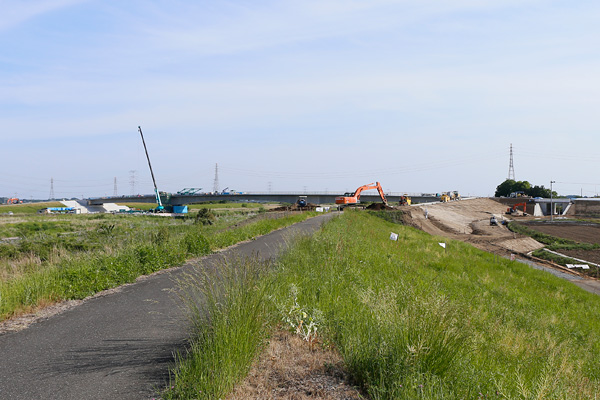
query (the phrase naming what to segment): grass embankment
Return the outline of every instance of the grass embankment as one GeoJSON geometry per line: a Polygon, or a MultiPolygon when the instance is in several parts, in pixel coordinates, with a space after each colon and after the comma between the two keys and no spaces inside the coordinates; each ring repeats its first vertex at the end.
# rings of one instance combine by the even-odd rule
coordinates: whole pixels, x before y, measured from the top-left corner
{"type": "Polygon", "coordinates": [[[0,243],[0,320],[45,304],[68,299],[81,299],[100,291],[133,281],[139,276],[183,263],[186,259],[207,254],[214,250],[265,234],[273,230],[305,219],[314,214],[307,213],[286,216],[282,218],[258,220],[240,227],[231,226],[246,217],[231,215],[218,218],[213,225],[204,225],[193,219],[176,219],[153,216],[110,215],[104,214],[89,216],[82,215],[46,216],[29,217],[25,222],[0,224],[0,233],[3,237],[20,236],[20,240],[9,243],[0,243]]]}
{"type": "Polygon", "coordinates": [[[15,214],[37,214],[38,210],[50,207],[65,207],[62,203],[58,202],[41,202],[37,203],[29,203],[9,205],[0,205],[0,214],[2,214],[11,212],[15,214]]]}
{"type": "Polygon", "coordinates": [[[235,359],[252,360],[258,348],[256,338],[264,336],[275,320],[294,326],[310,340],[316,331],[323,343],[330,343],[338,349],[356,383],[372,399],[469,399],[480,398],[525,399],[587,399],[600,397],[600,336],[600,298],[551,275],[505,259],[498,259],[467,244],[430,236],[418,230],[393,224],[366,213],[349,212],[327,224],[314,238],[303,240],[259,281],[253,273],[253,282],[235,286],[247,294],[233,296],[211,310],[215,318],[210,325],[199,326],[198,339],[192,343],[192,351],[173,372],[174,389],[165,392],[165,398],[222,398],[249,368],[246,364],[231,368],[227,360],[230,354],[241,353],[235,359]],[[235,340],[221,333],[222,323],[239,333],[235,340]],[[391,231],[400,233],[398,243],[388,240],[391,231]],[[449,241],[445,251],[439,243],[449,241]]]}

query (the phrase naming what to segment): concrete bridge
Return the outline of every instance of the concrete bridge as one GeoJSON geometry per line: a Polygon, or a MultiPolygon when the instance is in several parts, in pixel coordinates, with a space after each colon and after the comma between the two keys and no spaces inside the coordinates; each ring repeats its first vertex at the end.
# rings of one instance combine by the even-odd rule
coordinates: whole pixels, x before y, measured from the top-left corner
{"type": "MultiPolygon", "coordinates": [[[[161,193],[161,201],[165,204],[176,206],[193,204],[207,202],[216,202],[220,201],[233,202],[254,202],[287,203],[293,204],[297,201],[299,196],[306,196],[307,202],[315,204],[335,204],[335,198],[341,194],[321,193],[317,192],[309,193],[286,192],[268,193],[241,192],[243,193],[219,194],[210,194],[206,193],[194,194],[179,194],[161,193]]],[[[155,195],[139,195],[137,196],[107,197],[88,199],[88,205],[100,205],[106,203],[133,203],[137,202],[148,203],[156,203],[155,195]]],[[[413,204],[439,201],[434,194],[416,194],[406,193],[412,200],[413,204]]],[[[362,193],[360,199],[362,203],[375,202],[382,202],[378,194],[362,193]]],[[[404,193],[390,193],[385,195],[390,205],[397,205],[401,196],[406,194],[404,193]]]]}

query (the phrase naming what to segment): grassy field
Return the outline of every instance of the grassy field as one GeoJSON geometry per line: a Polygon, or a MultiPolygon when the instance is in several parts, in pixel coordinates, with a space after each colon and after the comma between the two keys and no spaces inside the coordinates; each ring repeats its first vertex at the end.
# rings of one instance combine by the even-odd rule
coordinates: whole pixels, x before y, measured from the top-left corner
{"type": "Polygon", "coordinates": [[[42,202],[38,203],[28,203],[22,204],[4,205],[0,205],[0,215],[11,212],[15,214],[36,214],[38,210],[49,207],[64,207],[63,203],[57,202],[42,202]]]}
{"type": "MultiPolygon", "coordinates": [[[[252,281],[237,278],[228,280],[241,293],[208,307],[214,317],[211,324],[200,324],[190,353],[181,359],[172,376],[174,388],[165,392],[165,398],[222,398],[243,377],[270,329],[285,325],[310,340],[337,348],[354,380],[371,399],[591,399],[600,397],[600,298],[552,275],[478,250],[467,244],[431,236],[409,227],[400,226],[364,212],[347,212],[328,224],[314,238],[302,240],[269,271],[254,265],[255,272],[243,275],[252,281]],[[235,338],[225,334],[220,326],[227,323],[235,338]],[[389,240],[391,231],[400,234],[397,242],[389,240]],[[233,354],[237,362],[234,367],[226,360],[233,354]],[[448,244],[446,250],[440,246],[440,241],[448,244]]],[[[203,295],[212,290],[204,284],[203,295]]]]}
{"type": "Polygon", "coordinates": [[[189,218],[173,218],[144,215],[112,215],[108,214],[32,216],[15,220],[14,216],[0,218],[0,237],[19,236],[19,240],[0,242],[0,320],[60,300],[84,298],[99,291],[133,281],[139,276],[183,263],[186,259],[203,255],[215,250],[267,233],[275,229],[303,220],[314,214],[309,213],[288,215],[278,219],[253,219],[239,226],[234,226],[249,217],[235,213],[207,219],[189,218]]]}

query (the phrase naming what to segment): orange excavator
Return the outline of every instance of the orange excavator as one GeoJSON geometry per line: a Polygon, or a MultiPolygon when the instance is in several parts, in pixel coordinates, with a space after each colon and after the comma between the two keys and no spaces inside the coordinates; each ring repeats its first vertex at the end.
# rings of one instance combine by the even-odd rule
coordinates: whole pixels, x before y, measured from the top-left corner
{"type": "Polygon", "coordinates": [[[519,206],[522,206],[523,210],[523,215],[527,215],[526,210],[527,203],[523,202],[521,203],[519,203],[515,204],[507,209],[506,214],[515,214],[517,211],[519,206]]]}
{"type": "Polygon", "coordinates": [[[365,185],[359,187],[352,193],[349,192],[344,194],[343,196],[336,197],[335,202],[336,204],[345,205],[354,205],[360,203],[360,197],[362,192],[366,190],[377,189],[382,200],[384,204],[388,204],[387,200],[385,196],[382,188],[379,182],[376,182],[365,185]]]}

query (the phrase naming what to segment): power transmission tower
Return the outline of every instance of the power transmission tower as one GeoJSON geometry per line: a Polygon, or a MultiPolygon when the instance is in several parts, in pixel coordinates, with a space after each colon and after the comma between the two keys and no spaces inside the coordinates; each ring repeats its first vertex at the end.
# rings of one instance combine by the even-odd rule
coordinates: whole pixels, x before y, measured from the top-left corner
{"type": "Polygon", "coordinates": [[[216,162],[215,167],[215,175],[214,179],[213,190],[215,193],[219,191],[219,187],[218,170],[218,165],[216,162]]]}
{"type": "Polygon", "coordinates": [[[512,142],[510,145],[510,159],[509,166],[508,179],[516,180],[515,177],[514,167],[513,160],[513,155],[512,142]]]}
{"type": "Polygon", "coordinates": [[[117,177],[114,177],[114,190],[113,195],[116,197],[118,195],[117,184],[117,177]]]}
{"type": "Polygon", "coordinates": [[[130,178],[129,182],[131,187],[131,195],[134,196],[135,194],[136,178],[135,176],[136,170],[130,170],[130,178]]]}
{"type": "Polygon", "coordinates": [[[51,176],[51,184],[49,198],[50,200],[54,200],[55,196],[54,190],[53,179],[51,176]]]}

